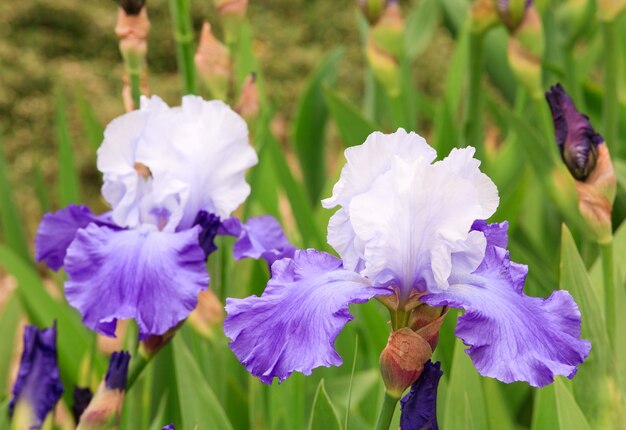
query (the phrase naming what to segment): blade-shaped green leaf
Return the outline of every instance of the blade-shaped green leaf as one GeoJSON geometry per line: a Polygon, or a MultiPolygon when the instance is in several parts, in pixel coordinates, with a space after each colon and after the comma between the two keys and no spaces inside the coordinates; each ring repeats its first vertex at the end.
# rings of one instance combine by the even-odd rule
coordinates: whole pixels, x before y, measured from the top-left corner
{"type": "Polygon", "coordinates": [[[322,379],[319,384],[316,393],[313,403],[311,415],[309,423],[309,429],[312,430],[320,429],[329,430],[335,429],[340,430],[343,428],[336,410],[324,387],[324,380],[322,379]]]}
{"type": "MultiPolygon", "coordinates": [[[[15,344],[15,338],[17,334],[17,329],[22,310],[18,302],[18,297],[13,293],[8,300],[4,303],[4,307],[0,313],[0,333],[2,333],[2,342],[0,342],[0,387],[7,387],[8,380],[10,373],[11,360],[13,357],[13,348],[15,344]]],[[[0,400],[5,396],[4,391],[0,395],[0,400]]]]}
{"type": "Polygon", "coordinates": [[[71,203],[80,203],[79,188],[79,176],[75,164],[67,117],[67,110],[65,97],[59,89],[56,94],[56,132],[58,149],[59,165],[58,181],[59,193],[59,202],[60,206],[64,207],[71,203]]]}
{"type": "Polygon", "coordinates": [[[197,426],[198,430],[226,429],[233,429],[222,407],[210,386],[206,382],[205,378],[181,336],[176,336],[173,341],[173,347],[177,386],[180,403],[180,408],[182,416],[183,428],[192,429],[197,426]]]}
{"type": "Polygon", "coordinates": [[[362,144],[369,134],[379,129],[375,124],[364,116],[359,110],[329,87],[324,87],[324,94],[328,108],[346,147],[362,144]]]}
{"type": "Polygon", "coordinates": [[[566,386],[561,378],[557,378],[554,383],[555,397],[556,399],[557,413],[559,421],[559,429],[564,430],[576,429],[581,430],[592,430],[585,416],[576,402],[572,394],[566,386]]]}
{"type": "Polygon", "coordinates": [[[311,201],[316,201],[319,197],[326,178],[325,155],[325,126],[327,118],[327,110],[322,89],[323,85],[332,85],[335,79],[340,58],[342,54],[341,50],[336,49],[328,56],[314,72],[309,80],[305,90],[299,101],[296,111],[291,136],[294,147],[296,151],[303,174],[305,184],[311,201]]]}
{"type": "Polygon", "coordinates": [[[435,1],[421,0],[417,5],[412,8],[406,20],[405,35],[405,55],[412,60],[416,59],[424,50],[432,38],[434,34],[440,19],[440,3],[435,1]]]}
{"type": "Polygon", "coordinates": [[[457,339],[452,362],[452,367],[449,371],[449,382],[446,395],[444,415],[443,420],[444,428],[451,429],[465,429],[469,428],[482,429],[488,428],[488,424],[486,412],[486,406],[480,377],[473,365],[470,358],[465,352],[465,348],[461,341],[457,339]]]}
{"type": "Polygon", "coordinates": [[[554,385],[552,384],[535,391],[532,422],[531,430],[558,429],[559,425],[556,402],[554,385]]]}
{"type": "Polygon", "coordinates": [[[80,94],[78,98],[78,108],[82,124],[82,126],[86,139],[95,151],[99,148],[103,140],[104,134],[104,129],[97,117],[93,107],[87,100],[83,94],[80,94]]]}
{"type": "Polygon", "coordinates": [[[506,400],[500,387],[501,383],[494,379],[490,378],[482,378],[482,383],[485,402],[488,407],[486,408],[487,418],[492,429],[505,430],[515,430],[515,424],[513,419],[513,415],[507,406],[506,400]]]}
{"type": "Polygon", "coordinates": [[[31,261],[30,254],[28,249],[26,237],[23,230],[23,222],[13,199],[12,187],[9,181],[7,166],[3,147],[0,139],[0,206],[1,236],[6,244],[18,255],[25,261],[31,261]]]}

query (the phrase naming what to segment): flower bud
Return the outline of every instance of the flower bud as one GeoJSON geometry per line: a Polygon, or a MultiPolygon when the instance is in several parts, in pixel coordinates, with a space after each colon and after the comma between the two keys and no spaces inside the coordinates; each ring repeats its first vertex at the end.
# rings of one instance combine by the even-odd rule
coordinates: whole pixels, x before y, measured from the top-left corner
{"type": "Polygon", "coordinates": [[[366,56],[369,64],[375,77],[383,86],[391,97],[396,97],[400,92],[400,84],[401,80],[399,63],[400,59],[403,54],[404,40],[404,23],[401,14],[400,7],[396,1],[390,1],[375,26],[371,27],[368,33],[366,49],[366,56]]]}
{"type": "Polygon", "coordinates": [[[601,21],[607,22],[611,22],[617,19],[626,9],[626,0],[598,0],[597,5],[598,11],[598,15],[601,21]]]}
{"type": "Polygon", "coordinates": [[[373,25],[378,21],[384,9],[386,4],[386,0],[358,0],[358,5],[360,9],[370,24],[373,25]]]}
{"type": "Polygon", "coordinates": [[[540,17],[535,7],[531,4],[527,9],[522,22],[518,24],[515,30],[510,36],[508,46],[508,57],[509,63],[518,81],[527,88],[533,98],[537,99],[541,97],[543,90],[541,82],[542,70],[541,62],[544,50],[543,29],[540,17]]]}
{"type": "Polygon", "coordinates": [[[444,319],[447,314],[448,310],[447,308],[435,308],[425,305],[423,305],[418,308],[421,312],[414,312],[411,317],[410,324],[411,329],[414,330],[416,334],[426,340],[434,352],[438,342],[439,332],[444,319]],[[432,317],[429,319],[424,317],[432,317]]]}
{"type": "MultiPolygon", "coordinates": [[[[124,84],[122,95],[126,110],[129,111],[136,107],[131,93],[130,76],[138,76],[141,81],[142,90],[144,94],[148,92],[146,75],[147,76],[146,58],[147,48],[147,39],[150,28],[150,23],[148,17],[146,8],[142,7],[137,11],[131,8],[132,13],[128,12],[122,5],[118,10],[118,20],[115,29],[115,31],[119,39],[119,49],[124,61],[125,69],[126,73],[123,80],[124,84]]],[[[136,6],[139,2],[125,2],[125,6],[131,3],[136,6]]]]}
{"type": "Polygon", "coordinates": [[[63,387],[60,379],[57,361],[56,336],[56,323],[51,328],[39,330],[34,326],[25,327],[23,340],[24,344],[18,375],[13,387],[11,400],[8,407],[12,428],[34,430],[40,429],[49,413],[54,407],[63,393],[63,387]]]}
{"type": "Polygon", "coordinates": [[[215,0],[215,5],[220,16],[225,35],[226,41],[227,43],[231,44],[237,41],[241,26],[245,18],[248,2],[248,0],[215,0]]]}
{"type": "Polygon", "coordinates": [[[532,0],[492,0],[495,4],[496,10],[503,24],[506,26],[510,33],[514,33],[525,18],[526,11],[532,3],[532,0]]]}
{"type": "Polygon", "coordinates": [[[78,423],[83,413],[86,409],[93,398],[93,394],[90,388],[84,387],[78,387],[78,386],[74,388],[73,397],[74,402],[72,406],[72,414],[74,418],[75,423],[78,423]]]}
{"type": "Polygon", "coordinates": [[[479,34],[483,34],[499,23],[499,18],[493,0],[475,0],[472,5],[470,14],[471,18],[471,32],[479,34]]]}
{"type": "Polygon", "coordinates": [[[121,414],[126,386],[130,356],[127,352],[122,351],[120,352],[114,352],[111,356],[108,370],[94,397],[82,415],[78,425],[77,430],[102,430],[106,429],[117,428],[121,414]]]}
{"type": "Polygon", "coordinates": [[[247,76],[241,91],[235,110],[238,113],[249,123],[253,121],[258,117],[259,109],[259,97],[258,88],[256,82],[256,73],[252,73],[247,76]]]}
{"type": "Polygon", "coordinates": [[[438,428],[437,422],[436,409],[437,393],[439,381],[443,373],[440,369],[441,363],[439,362],[433,363],[429,360],[425,365],[422,373],[418,380],[412,385],[409,393],[401,399],[401,412],[400,425],[402,430],[420,429],[425,430],[438,428]]]}
{"type": "Polygon", "coordinates": [[[574,178],[578,197],[578,206],[581,214],[597,241],[604,243],[611,239],[611,219],[612,205],[616,191],[616,178],[611,161],[608,149],[603,139],[593,128],[587,116],[579,112],[572,100],[560,84],[556,84],[545,94],[552,113],[555,129],[555,137],[563,160],[569,171],[574,178]]]}
{"type": "Polygon", "coordinates": [[[138,15],[145,4],[145,0],[118,0],[117,2],[121,8],[125,11],[127,15],[138,15]]]}
{"type": "Polygon", "coordinates": [[[218,99],[225,100],[228,93],[229,84],[232,70],[230,60],[230,55],[228,49],[216,39],[211,30],[210,24],[205,22],[201,32],[199,44],[194,59],[199,75],[211,93],[213,98],[218,99]]]}
{"type": "Polygon", "coordinates": [[[380,358],[380,368],[386,391],[389,395],[399,399],[403,392],[409,387],[418,379],[422,372],[424,364],[429,360],[433,352],[428,342],[409,328],[405,327],[391,333],[386,346],[382,352],[380,358]]]}

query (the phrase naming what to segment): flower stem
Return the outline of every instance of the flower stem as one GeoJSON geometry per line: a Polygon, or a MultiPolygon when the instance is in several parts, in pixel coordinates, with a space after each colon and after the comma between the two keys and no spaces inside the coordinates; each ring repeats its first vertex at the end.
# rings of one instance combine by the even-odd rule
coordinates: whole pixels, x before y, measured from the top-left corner
{"type": "Polygon", "coordinates": [[[467,105],[465,126],[464,130],[465,134],[465,144],[474,146],[478,152],[479,159],[483,155],[484,149],[484,143],[482,138],[481,109],[481,79],[483,64],[483,33],[471,32],[469,42],[469,83],[467,97],[467,105]]]}
{"type": "Polygon", "coordinates": [[[390,395],[385,391],[385,395],[380,413],[377,421],[376,430],[388,430],[390,426],[395,410],[396,405],[399,399],[390,395]]]}
{"type": "Polygon", "coordinates": [[[132,359],[127,380],[126,391],[129,391],[132,386],[135,382],[146,366],[148,364],[149,360],[141,354],[137,353],[132,359]]]}
{"type": "Polygon", "coordinates": [[[193,44],[194,40],[189,4],[189,0],[170,0],[170,8],[173,22],[174,34],[174,38],[177,45],[177,55],[178,65],[183,78],[183,84],[184,94],[196,94],[196,81],[194,59],[194,48],[193,44]]]}
{"type": "Polygon", "coordinates": [[[612,240],[611,242],[600,244],[602,263],[604,285],[605,309],[606,319],[608,330],[609,339],[612,346],[615,346],[615,326],[616,320],[615,297],[615,276],[614,269],[613,246],[612,240]]]}
{"type": "Polygon", "coordinates": [[[618,146],[618,86],[619,64],[620,58],[618,48],[617,28],[614,20],[601,23],[604,46],[604,83],[603,106],[604,132],[604,138],[613,154],[617,154],[620,149],[618,146]]]}
{"type": "Polygon", "coordinates": [[[128,78],[129,76],[130,87],[131,91],[131,95],[133,102],[134,107],[137,108],[140,106],[140,98],[142,93],[141,90],[141,80],[140,75],[141,71],[139,70],[137,71],[129,71],[128,78]]]}

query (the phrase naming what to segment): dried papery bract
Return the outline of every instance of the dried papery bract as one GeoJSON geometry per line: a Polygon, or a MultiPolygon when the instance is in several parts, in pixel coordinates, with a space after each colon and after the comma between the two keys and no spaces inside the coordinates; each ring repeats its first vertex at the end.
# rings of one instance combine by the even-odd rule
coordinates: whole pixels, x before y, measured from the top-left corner
{"type": "Polygon", "coordinates": [[[215,99],[225,100],[228,94],[229,86],[231,81],[232,69],[230,55],[228,48],[221,43],[214,35],[211,30],[211,26],[207,21],[203,25],[197,50],[194,59],[200,77],[215,99]]]}
{"type": "Polygon", "coordinates": [[[472,3],[471,12],[471,28],[473,33],[485,33],[490,29],[497,25],[499,21],[499,18],[493,0],[477,0],[472,3]]]}
{"type": "Polygon", "coordinates": [[[202,292],[198,296],[198,305],[194,311],[189,315],[189,322],[194,329],[207,338],[212,338],[215,334],[214,329],[220,325],[224,318],[224,310],[223,305],[211,288],[202,292]]]}
{"type": "Polygon", "coordinates": [[[141,93],[148,94],[146,58],[147,48],[147,39],[150,29],[150,24],[147,13],[147,10],[144,4],[138,14],[129,14],[121,5],[118,9],[118,18],[115,31],[119,39],[119,48],[123,58],[125,67],[125,74],[123,78],[124,84],[122,95],[126,111],[130,111],[138,107],[139,99],[141,93]]]}
{"type": "Polygon", "coordinates": [[[238,101],[235,107],[235,111],[241,115],[249,124],[255,120],[258,116],[260,107],[258,87],[256,83],[256,73],[252,73],[247,76],[242,88],[238,101]]]}
{"type": "Polygon", "coordinates": [[[358,5],[363,14],[371,25],[374,25],[379,19],[386,5],[387,0],[357,0],[358,5]]]}

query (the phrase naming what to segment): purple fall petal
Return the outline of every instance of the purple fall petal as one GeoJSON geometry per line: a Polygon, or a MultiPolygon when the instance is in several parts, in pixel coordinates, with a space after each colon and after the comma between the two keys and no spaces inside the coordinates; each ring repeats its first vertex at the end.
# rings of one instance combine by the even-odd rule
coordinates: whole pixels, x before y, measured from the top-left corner
{"type": "Polygon", "coordinates": [[[276,376],[282,383],[294,370],[309,376],[314,368],[321,366],[339,366],[343,361],[334,348],[334,341],[347,322],[353,319],[348,310],[350,304],[365,302],[376,296],[390,294],[389,290],[371,287],[369,281],[354,272],[343,269],[341,260],[328,254],[310,249],[296,251],[294,257],[276,261],[272,266],[272,276],[262,296],[252,296],[242,299],[227,299],[226,305],[227,317],[224,322],[224,333],[231,339],[230,346],[237,357],[246,368],[263,382],[270,384],[276,376]]]}
{"type": "Polygon", "coordinates": [[[117,319],[135,318],[141,335],[162,334],[186,318],[196,305],[198,293],[208,287],[209,278],[205,266],[205,255],[198,242],[199,226],[176,233],[159,232],[145,227],[135,230],[115,231],[107,227],[99,227],[93,224],[77,233],[76,238],[68,249],[65,265],[68,277],[65,287],[65,294],[69,303],[81,313],[85,325],[97,332],[114,337],[117,319]]]}
{"type": "Polygon", "coordinates": [[[262,258],[271,266],[276,260],[293,257],[296,248],[289,242],[277,220],[270,215],[256,217],[250,218],[245,224],[235,218],[230,218],[224,221],[219,233],[234,236],[238,238],[233,247],[233,253],[236,260],[247,258],[257,259],[262,258]]]}
{"type": "Polygon", "coordinates": [[[429,360],[425,365],[422,373],[420,377],[412,386],[410,392],[401,399],[401,409],[400,426],[401,430],[438,430],[436,411],[437,392],[439,381],[443,373],[440,369],[440,362],[433,363],[429,360]]]}
{"type": "Polygon", "coordinates": [[[486,232],[487,246],[484,260],[473,274],[451,275],[449,288],[443,292],[424,296],[419,300],[432,306],[448,306],[465,309],[465,314],[458,318],[456,333],[470,348],[466,350],[481,375],[497,378],[502,382],[525,381],[533,386],[540,387],[551,383],[557,374],[572,378],[590,350],[591,345],[588,341],[580,339],[580,313],[576,304],[567,291],[556,291],[547,299],[527,296],[522,292],[527,270],[526,266],[510,262],[508,251],[498,245],[502,243],[502,231],[507,231],[507,223],[482,225],[478,229],[486,232]]]}
{"type": "Polygon", "coordinates": [[[48,413],[53,409],[63,392],[63,387],[60,379],[57,361],[56,334],[56,324],[50,328],[40,330],[33,326],[26,326],[24,330],[24,345],[18,375],[12,390],[13,396],[9,404],[9,416],[13,415],[17,403],[25,403],[33,412],[33,422],[29,423],[34,430],[40,428],[48,413]]]}
{"type": "Polygon", "coordinates": [[[110,228],[119,230],[121,228],[113,223],[109,213],[101,215],[95,215],[85,206],[80,206],[71,204],[65,208],[53,213],[46,213],[43,218],[39,226],[35,240],[35,258],[37,262],[44,261],[49,267],[55,271],[62,267],[67,249],[75,237],[77,231],[85,227],[91,223],[101,226],[106,226],[110,228]]]}

